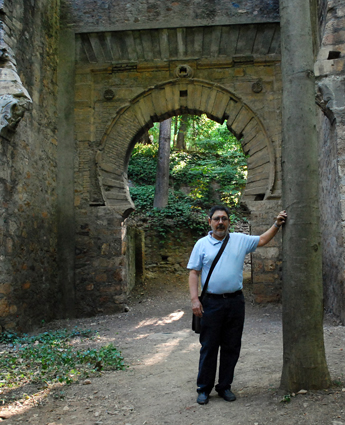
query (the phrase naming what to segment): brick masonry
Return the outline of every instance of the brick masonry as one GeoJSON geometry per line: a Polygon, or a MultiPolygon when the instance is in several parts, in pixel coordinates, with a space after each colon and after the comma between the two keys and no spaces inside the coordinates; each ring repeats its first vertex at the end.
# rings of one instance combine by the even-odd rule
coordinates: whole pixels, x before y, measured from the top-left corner
{"type": "Polygon", "coordinates": [[[231,2],[224,0],[211,1],[189,0],[170,1],[150,0],[139,1],[133,0],[122,1],[116,0],[65,0],[64,5],[64,13],[68,20],[68,25],[74,28],[75,32],[86,32],[122,30],[124,29],[163,28],[212,25],[247,24],[279,21],[279,0],[255,0],[231,2]]]}
{"type": "MultiPolygon", "coordinates": [[[[228,2],[223,0],[209,2],[191,1],[107,1],[51,0],[47,1],[1,0],[1,46],[6,45],[15,61],[17,75],[32,99],[32,109],[27,111],[15,130],[2,134],[0,161],[1,220],[0,271],[0,317],[2,327],[26,329],[43,320],[66,316],[66,304],[74,304],[68,314],[87,315],[114,311],[122,306],[131,287],[133,267],[129,259],[127,237],[141,239],[140,235],[128,236],[123,220],[133,207],[128,194],[126,168],[136,137],[155,120],[160,120],[181,112],[207,112],[211,118],[221,121],[227,118],[230,130],[243,139],[244,149],[251,153],[249,161],[250,174],[244,198],[250,211],[251,232],[256,235],[267,228],[280,208],[281,183],[281,82],[279,58],[279,13],[277,0],[228,2]],[[181,74],[181,65],[193,72],[185,78],[181,74]],[[58,87],[58,65],[61,73],[58,87]]],[[[344,99],[344,46],[342,34],[345,1],[330,1],[322,0],[316,20],[315,47],[322,40],[315,65],[320,107],[320,155],[323,255],[326,308],[345,321],[343,251],[344,229],[344,99]]],[[[280,300],[281,244],[279,235],[272,243],[252,256],[253,292],[257,301],[263,302],[280,300]]]]}
{"type": "Polygon", "coordinates": [[[345,104],[343,95],[345,87],[345,44],[342,34],[345,22],[345,2],[333,1],[328,1],[328,7],[324,12],[324,22],[322,42],[315,66],[315,72],[317,84],[320,120],[319,129],[320,138],[319,142],[320,152],[320,197],[321,225],[323,248],[324,301],[326,310],[336,315],[345,324],[345,276],[344,272],[345,202],[345,193],[344,189],[345,179],[345,154],[344,123],[345,104]]]}
{"type": "MultiPolygon", "coordinates": [[[[32,101],[31,109],[27,111],[14,132],[10,130],[1,137],[0,172],[1,211],[0,232],[1,237],[0,252],[0,315],[1,325],[7,329],[14,328],[26,331],[43,320],[49,320],[59,313],[59,290],[56,284],[57,265],[56,260],[57,229],[56,216],[57,197],[56,192],[56,153],[57,145],[56,122],[56,104],[57,86],[56,82],[57,56],[57,40],[59,21],[58,1],[34,1],[35,5],[25,1],[5,1],[2,8],[4,22],[2,42],[15,59],[19,78],[30,94],[32,101]]],[[[1,65],[6,68],[6,62],[1,65]]]]}
{"type": "MultiPolygon", "coordinates": [[[[95,47],[101,39],[93,35],[77,44],[77,57],[75,101],[77,152],[75,175],[75,199],[77,230],[76,282],[78,305],[84,313],[94,314],[98,308],[106,312],[114,302],[121,304],[130,287],[131,273],[127,277],[123,270],[133,270],[130,259],[122,251],[123,259],[114,267],[113,255],[121,256],[121,222],[134,208],[129,196],[127,185],[127,164],[134,142],[144,129],[152,126],[153,122],[180,113],[206,113],[212,118],[220,122],[227,120],[230,131],[242,138],[243,148],[250,156],[248,163],[248,182],[243,198],[253,212],[260,211],[252,216],[252,226],[258,228],[272,224],[274,215],[271,210],[277,207],[281,195],[280,146],[280,109],[281,85],[278,53],[256,54],[247,58],[241,55],[240,45],[246,46],[245,37],[252,37],[253,32],[249,30],[238,43],[237,57],[195,60],[191,61],[183,57],[181,61],[169,60],[155,62],[137,59],[136,65],[112,69],[95,47]],[[105,223],[114,220],[114,230],[110,237],[108,228],[99,228],[98,212],[102,214],[105,223]],[[193,78],[176,78],[180,66],[190,69],[193,78]],[[114,252],[102,251],[103,242],[109,245],[109,237],[113,239],[114,252]],[[93,202],[92,192],[99,182],[99,204],[93,202]],[[100,292],[105,283],[109,286],[106,299],[100,292]],[[259,81],[260,90],[254,92],[253,85],[259,81]],[[97,236],[98,243],[91,243],[93,233],[97,236]],[[97,181],[93,170],[97,160],[97,181]],[[111,90],[112,98],[106,98],[105,93],[111,90]],[[87,58],[80,49],[88,53],[87,58]],[[97,262],[100,257],[105,260],[97,262]]],[[[253,257],[253,265],[256,271],[253,275],[253,282],[262,288],[262,295],[257,294],[257,300],[263,302],[280,300],[280,274],[268,266],[262,269],[254,264],[262,261],[262,256],[271,264],[280,261],[280,243],[273,248],[263,248],[261,256],[253,257]]],[[[179,46],[182,55],[191,48],[179,46]]],[[[272,40],[274,32],[269,30],[267,36],[272,40]]],[[[159,256],[165,250],[166,246],[161,246],[159,256]]]]}

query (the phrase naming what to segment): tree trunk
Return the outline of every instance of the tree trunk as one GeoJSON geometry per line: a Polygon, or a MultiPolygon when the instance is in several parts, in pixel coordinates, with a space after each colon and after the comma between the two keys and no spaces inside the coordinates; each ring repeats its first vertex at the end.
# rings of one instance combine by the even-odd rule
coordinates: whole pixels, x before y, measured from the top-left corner
{"type": "Polygon", "coordinates": [[[179,129],[176,142],[176,149],[179,150],[185,150],[186,148],[185,140],[185,136],[187,129],[188,121],[187,123],[188,115],[182,115],[181,117],[179,129]]]}
{"type": "Polygon", "coordinates": [[[283,103],[283,132],[282,155],[283,187],[283,208],[287,209],[288,219],[283,232],[283,368],[281,380],[281,388],[294,393],[301,389],[316,389],[327,388],[330,384],[330,378],[326,362],[323,335],[323,297],[318,195],[319,188],[318,163],[318,142],[316,129],[315,86],[313,70],[314,63],[309,0],[280,0],[282,55],[283,103]]]}
{"type": "Polygon", "coordinates": [[[174,119],[174,125],[173,140],[173,144],[175,148],[176,146],[177,137],[178,129],[178,116],[175,116],[174,119]]]}
{"type": "Polygon", "coordinates": [[[151,144],[151,142],[149,134],[147,130],[146,130],[144,134],[141,136],[137,142],[138,143],[145,145],[151,144]]]}
{"type": "Polygon", "coordinates": [[[170,118],[160,123],[159,144],[158,157],[157,168],[156,181],[154,201],[154,207],[160,209],[166,207],[168,202],[169,176],[170,149],[171,131],[171,118],[170,118]]]}

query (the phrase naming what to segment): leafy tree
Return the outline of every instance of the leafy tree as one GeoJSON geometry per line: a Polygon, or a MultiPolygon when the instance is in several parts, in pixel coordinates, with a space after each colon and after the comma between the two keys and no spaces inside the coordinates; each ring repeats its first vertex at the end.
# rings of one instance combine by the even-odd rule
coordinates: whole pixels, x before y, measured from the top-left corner
{"type": "MultiPolygon", "coordinates": [[[[146,215],[151,223],[156,227],[174,228],[177,219],[179,226],[190,225],[190,214],[192,214],[197,228],[205,230],[200,223],[206,223],[205,214],[212,204],[220,202],[229,206],[234,213],[233,222],[240,217],[239,202],[240,196],[246,182],[246,160],[239,142],[228,130],[225,124],[221,125],[210,120],[205,116],[189,116],[187,120],[188,125],[185,138],[186,150],[172,150],[170,157],[170,184],[168,205],[158,212],[153,207],[153,188],[156,183],[157,161],[159,146],[158,142],[159,126],[157,122],[149,132],[153,139],[153,145],[147,145],[137,144],[134,148],[128,170],[128,174],[135,187],[130,188],[131,195],[136,207],[135,214],[146,215]],[[171,220],[174,215],[178,216],[172,224],[171,220]],[[163,216],[169,221],[164,224],[163,216]],[[216,191],[213,186],[219,186],[216,191]]],[[[175,121],[179,125],[180,117],[176,117],[175,121]]]]}

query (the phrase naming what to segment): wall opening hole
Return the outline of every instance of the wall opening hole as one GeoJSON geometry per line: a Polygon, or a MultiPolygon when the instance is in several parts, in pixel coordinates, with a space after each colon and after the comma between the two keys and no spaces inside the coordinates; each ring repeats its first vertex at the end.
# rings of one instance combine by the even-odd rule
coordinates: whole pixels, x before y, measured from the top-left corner
{"type": "Polygon", "coordinates": [[[180,97],[187,97],[188,95],[188,91],[186,90],[182,90],[184,91],[180,91],[180,97]]]}
{"type": "Polygon", "coordinates": [[[104,201],[93,201],[95,202],[91,202],[89,203],[90,207],[94,207],[105,206],[105,205],[104,201]]]}
{"type": "Polygon", "coordinates": [[[262,201],[264,200],[265,194],[257,194],[254,199],[254,201],[262,201]]]}
{"type": "Polygon", "coordinates": [[[339,51],[329,51],[328,58],[326,59],[330,60],[340,58],[341,52],[339,51]]]}

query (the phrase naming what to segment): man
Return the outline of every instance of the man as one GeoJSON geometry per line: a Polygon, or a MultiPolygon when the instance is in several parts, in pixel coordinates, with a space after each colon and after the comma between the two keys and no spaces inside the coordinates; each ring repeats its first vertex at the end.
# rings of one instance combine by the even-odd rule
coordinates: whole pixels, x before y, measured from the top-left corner
{"type": "Polygon", "coordinates": [[[197,380],[198,404],[207,404],[209,400],[209,395],[214,385],[217,366],[217,355],[220,347],[219,381],[215,388],[219,395],[227,401],[235,401],[236,397],[231,390],[235,367],[240,353],[242,333],[244,322],[244,299],[242,291],[243,273],[243,265],[246,254],[255,251],[257,247],[265,246],[277,233],[288,217],[285,211],[280,212],[271,228],[260,236],[251,236],[239,233],[232,233],[222,254],[210,278],[205,296],[201,305],[198,296],[198,281],[201,270],[201,282],[203,287],[212,263],[220,248],[229,230],[229,210],[222,206],[214,206],[211,210],[208,219],[211,229],[208,235],[200,239],[194,247],[187,267],[190,271],[189,278],[189,286],[193,313],[201,318],[201,324],[200,341],[201,345],[198,376],[197,380]]]}

